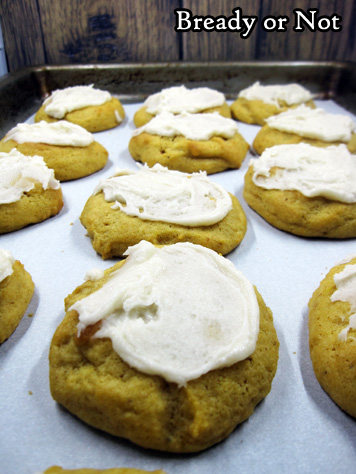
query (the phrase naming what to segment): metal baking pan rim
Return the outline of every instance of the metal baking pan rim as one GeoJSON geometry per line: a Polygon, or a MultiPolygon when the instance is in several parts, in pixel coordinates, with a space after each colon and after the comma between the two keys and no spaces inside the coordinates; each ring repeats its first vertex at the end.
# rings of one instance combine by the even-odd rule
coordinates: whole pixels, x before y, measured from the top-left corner
{"type": "Polygon", "coordinates": [[[96,87],[108,90],[124,103],[142,102],[147,96],[166,87],[183,84],[192,87],[206,86],[219,90],[225,94],[228,100],[233,100],[240,90],[257,81],[268,84],[297,82],[305,86],[319,99],[331,98],[351,112],[356,114],[356,91],[354,87],[356,80],[356,63],[335,61],[293,61],[289,62],[263,61],[249,61],[235,62],[189,62],[98,64],[70,65],[48,65],[29,67],[9,73],[0,78],[0,105],[2,112],[0,119],[0,131],[3,135],[13,126],[23,121],[38,109],[44,98],[54,90],[67,87],[71,85],[94,83],[96,87]]]}

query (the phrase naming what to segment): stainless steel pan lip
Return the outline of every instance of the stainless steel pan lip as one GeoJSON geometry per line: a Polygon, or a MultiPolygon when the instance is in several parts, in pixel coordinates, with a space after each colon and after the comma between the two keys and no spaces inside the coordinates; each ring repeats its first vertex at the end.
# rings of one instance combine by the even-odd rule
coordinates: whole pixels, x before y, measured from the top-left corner
{"type": "Polygon", "coordinates": [[[183,62],[100,64],[35,66],[12,72],[0,78],[0,108],[2,112],[0,119],[0,131],[3,136],[11,127],[24,120],[38,109],[44,98],[54,90],[67,87],[71,85],[94,83],[96,87],[108,90],[124,103],[141,102],[149,95],[166,87],[181,84],[191,87],[207,86],[219,90],[225,94],[228,100],[233,100],[240,90],[259,80],[263,83],[270,84],[297,82],[305,86],[318,98],[332,98],[351,112],[356,112],[356,93],[352,85],[356,83],[356,63],[349,62],[317,61],[288,62],[264,61],[233,62],[183,62]]]}

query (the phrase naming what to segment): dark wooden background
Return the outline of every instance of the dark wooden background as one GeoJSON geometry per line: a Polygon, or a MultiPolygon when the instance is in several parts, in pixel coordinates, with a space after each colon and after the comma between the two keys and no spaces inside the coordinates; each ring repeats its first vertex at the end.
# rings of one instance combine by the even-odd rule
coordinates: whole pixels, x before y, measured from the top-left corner
{"type": "Polygon", "coordinates": [[[27,66],[102,63],[144,62],[272,60],[283,61],[308,60],[356,61],[356,2],[340,0],[264,0],[118,0],[0,0],[0,16],[9,71],[13,71],[27,66]],[[259,20],[249,39],[243,39],[237,32],[175,32],[176,17],[173,10],[177,8],[189,8],[194,15],[231,16],[233,8],[241,7],[243,15],[257,15],[259,20]],[[307,29],[303,32],[294,32],[293,8],[302,8],[306,13],[309,8],[319,8],[319,15],[331,15],[335,13],[342,17],[342,30],[338,32],[312,32],[307,29]],[[285,32],[265,32],[261,27],[261,20],[268,15],[287,16],[291,19],[285,32]]]}

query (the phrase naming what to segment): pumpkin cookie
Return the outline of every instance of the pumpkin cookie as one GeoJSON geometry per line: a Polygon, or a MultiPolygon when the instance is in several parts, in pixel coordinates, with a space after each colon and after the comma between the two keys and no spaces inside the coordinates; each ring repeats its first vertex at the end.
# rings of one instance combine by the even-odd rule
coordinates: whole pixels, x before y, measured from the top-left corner
{"type": "Polygon", "coordinates": [[[164,89],[160,92],[154,94],[148,97],[141,108],[135,113],[133,121],[137,128],[146,124],[155,116],[163,112],[175,114],[180,114],[185,112],[190,113],[212,113],[216,112],[225,117],[230,118],[231,116],[230,107],[226,102],[224,94],[209,88],[203,87],[188,89],[184,85],[180,86],[176,86],[164,89]]]}
{"type": "Polygon", "coordinates": [[[356,285],[356,258],[353,257],[331,269],[313,294],[309,302],[309,338],[310,354],[316,378],[320,384],[338,406],[352,416],[356,418],[356,307],[355,303],[356,285]]]}
{"type": "Polygon", "coordinates": [[[279,229],[298,235],[308,237],[347,238],[356,237],[356,194],[355,190],[356,172],[356,163],[354,155],[350,154],[345,145],[320,148],[305,144],[296,145],[280,145],[266,149],[259,159],[253,159],[245,176],[244,197],[248,204],[269,223],[279,229]]]}
{"type": "Polygon", "coordinates": [[[275,145],[290,144],[307,143],[314,146],[323,147],[327,147],[333,145],[345,144],[351,153],[356,153],[356,143],[355,124],[349,116],[337,114],[330,114],[319,108],[312,109],[302,105],[275,116],[266,119],[266,123],[257,134],[253,143],[253,147],[257,153],[261,154],[265,149],[275,145]]]}
{"type": "Polygon", "coordinates": [[[245,214],[237,198],[207,178],[205,173],[188,174],[169,170],[156,164],[152,169],[141,165],[139,172],[124,171],[109,179],[101,181],[85,205],[80,218],[81,222],[88,232],[94,248],[104,259],[122,255],[128,247],[145,240],[158,245],[187,241],[205,246],[223,254],[230,252],[241,242],[246,232],[247,224],[245,214]]]}
{"type": "Polygon", "coordinates": [[[257,82],[248,88],[243,90],[239,93],[238,97],[231,105],[231,109],[232,117],[240,121],[250,124],[264,125],[267,118],[284,112],[290,108],[294,108],[303,103],[308,107],[315,108],[311,93],[299,84],[275,85],[268,85],[264,86],[257,82]]]}
{"type": "Polygon", "coordinates": [[[42,157],[36,156],[27,156],[23,155],[14,149],[9,153],[0,153],[0,234],[14,231],[22,228],[28,225],[41,222],[59,213],[63,206],[63,197],[60,183],[54,177],[53,171],[47,167],[42,157]]]}
{"type": "Polygon", "coordinates": [[[158,248],[143,241],[129,249],[127,258],[106,271],[102,277],[87,281],[66,298],[66,315],[53,337],[50,350],[50,385],[53,398],[85,422],[115,436],[126,438],[142,447],[171,452],[195,452],[205,449],[227,437],[237,425],[247,419],[253,412],[256,405],[269,393],[277,366],[279,345],[273,323],[272,314],[250,282],[238,271],[230,261],[208,249],[188,243],[176,244],[158,248]]]}
{"type": "Polygon", "coordinates": [[[60,120],[64,120],[79,125],[92,133],[111,129],[121,124],[125,117],[124,109],[120,101],[116,98],[112,97],[109,92],[96,89],[91,85],[89,86],[76,86],[54,91],[45,101],[35,116],[35,122],[45,121],[51,123],[60,120]]]}
{"type": "Polygon", "coordinates": [[[163,113],[158,115],[147,124],[135,131],[129,143],[129,151],[134,159],[152,166],[158,163],[170,169],[191,173],[204,170],[209,174],[223,171],[232,168],[240,168],[249,148],[248,144],[239,132],[236,123],[231,119],[222,117],[218,114],[190,114],[186,113],[178,115],[163,113]]]}
{"type": "Polygon", "coordinates": [[[94,140],[93,135],[80,126],[72,124],[66,121],[59,121],[55,123],[48,123],[43,121],[36,124],[19,124],[7,133],[7,134],[0,142],[0,151],[4,152],[8,152],[14,148],[25,155],[34,156],[42,156],[48,167],[54,170],[56,178],[61,181],[77,179],[91,174],[103,168],[107,162],[108,156],[107,150],[100,144],[94,140]]]}
{"type": "Polygon", "coordinates": [[[15,260],[11,253],[6,250],[0,249],[0,344],[10,337],[17,327],[21,320],[32,298],[34,290],[34,285],[30,275],[19,261],[15,260]]]}

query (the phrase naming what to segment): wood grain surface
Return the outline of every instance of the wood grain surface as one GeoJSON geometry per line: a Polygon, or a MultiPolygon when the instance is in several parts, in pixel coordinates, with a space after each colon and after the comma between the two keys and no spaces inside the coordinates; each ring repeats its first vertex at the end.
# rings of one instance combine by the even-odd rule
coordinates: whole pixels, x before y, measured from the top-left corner
{"type": "MultiPolygon", "coordinates": [[[[219,31],[195,32],[181,32],[183,39],[183,58],[186,60],[209,60],[213,61],[234,60],[249,60],[255,58],[257,47],[257,36],[254,31],[251,34],[247,39],[242,38],[239,32],[219,31]]],[[[203,16],[210,15],[214,17],[222,15],[228,18],[233,16],[232,10],[236,8],[240,8],[243,15],[249,16],[253,15],[258,16],[261,0],[243,0],[238,2],[229,0],[208,0],[201,2],[194,0],[183,0],[184,8],[189,9],[193,15],[199,15],[203,16]]]]}
{"type": "Polygon", "coordinates": [[[36,0],[0,0],[0,17],[8,66],[9,71],[32,65],[41,64],[45,64],[47,61],[44,48],[44,40],[42,36],[42,31],[39,12],[36,0]]]}
{"type": "Polygon", "coordinates": [[[172,33],[174,25],[174,18],[170,16],[171,9],[179,5],[177,0],[169,2],[150,0],[143,1],[137,0],[117,0],[113,1],[91,0],[63,0],[59,2],[50,2],[46,0],[38,0],[41,16],[44,39],[48,37],[45,47],[49,63],[95,63],[99,62],[164,60],[169,61],[177,59],[179,54],[177,37],[172,33]],[[58,8],[55,12],[53,7],[58,8]]]}
{"type": "Polygon", "coordinates": [[[356,1],[326,0],[266,0],[203,0],[105,0],[0,0],[0,16],[9,71],[35,65],[136,62],[213,61],[268,60],[325,60],[356,61],[356,1]],[[195,16],[216,18],[220,16],[232,17],[237,7],[244,18],[257,17],[256,23],[247,38],[242,36],[241,31],[175,31],[177,20],[174,10],[188,9],[195,16]],[[293,31],[297,20],[294,9],[300,9],[311,19],[310,9],[317,9],[313,24],[317,25],[321,18],[321,27],[327,25],[327,18],[338,15],[342,28],[338,31],[312,31],[306,26],[303,31],[293,31]],[[284,22],[285,31],[268,31],[263,27],[265,19],[270,18],[265,25],[271,26],[280,17],[287,17],[289,22],[284,22]]]}
{"type": "MultiPolygon", "coordinates": [[[[356,38],[355,34],[356,14],[356,2],[350,1],[315,0],[311,2],[307,0],[270,0],[261,3],[261,20],[268,15],[286,15],[290,19],[287,32],[264,32],[261,27],[259,31],[257,59],[284,60],[356,60],[356,38]],[[342,18],[341,24],[342,28],[339,32],[327,31],[310,31],[307,27],[302,31],[297,32],[292,29],[296,26],[296,20],[293,11],[296,7],[308,14],[308,9],[318,9],[319,13],[316,17],[331,16],[336,13],[342,18]]],[[[322,20],[322,25],[326,22],[322,20]]]]}

